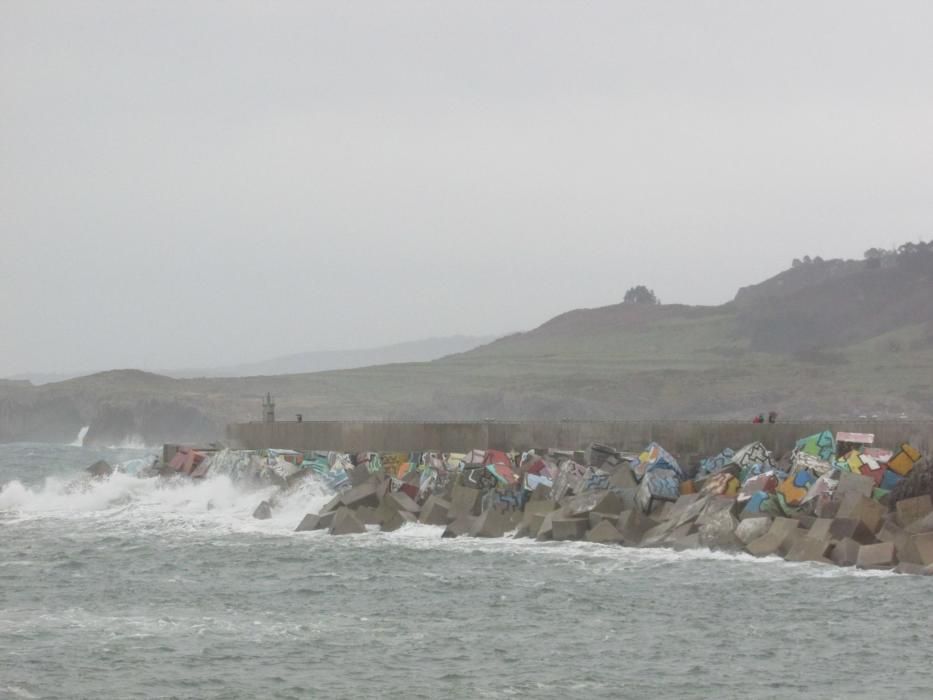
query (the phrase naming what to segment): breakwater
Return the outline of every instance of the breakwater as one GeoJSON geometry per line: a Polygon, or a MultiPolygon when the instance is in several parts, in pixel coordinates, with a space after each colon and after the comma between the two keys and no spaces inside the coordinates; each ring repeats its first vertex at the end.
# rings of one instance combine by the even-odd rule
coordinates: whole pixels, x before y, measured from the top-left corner
{"type": "MultiPolygon", "coordinates": [[[[227,438],[233,445],[245,449],[285,448],[301,451],[312,450],[402,452],[433,450],[448,452],[461,452],[473,449],[487,449],[524,451],[551,447],[581,451],[594,442],[612,445],[622,450],[637,451],[655,441],[676,454],[703,456],[716,453],[724,446],[760,442],[777,455],[792,451],[799,436],[814,434],[825,429],[827,421],[796,421],[762,425],[744,421],[568,421],[479,421],[457,422],[391,421],[354,421],[256,422],[227,425],[227,438]]],[[[933,421],[831,421],[836,430],[875,434],[877,444],[895,445],[909,442],[925,454],[933,454],[933,421]]]]}
{"type": "MultiPolygon", "coordinates": [[[[870,569],[895,569],[903,573],[933,574],[933,466],[912,443],[878,446],[875,435],[824,430],[796,440],[791,451],[776,454],[760,440],[736,449],[725,447],[700,459],[678,457],[654,441],[637,454],[594,442],[581,452],[553,449],[516,452],[475,448],[465,453],[436,452],[342,452],[278,450],[205,452],[181,448],[158,473],[202,478],[215,470],[247,476],[253,482],[279,483],[286,494],[307,480],[324,484],[335,494],[330,502],[296,522],[296,531],[324,530],[333,535],[364,534],[372,527],[391,532],[414,522],[443,527],[443,537],[529,537],[538,540],[576,540],[641,547],[703,548],[870,569]]],[[[279,502],[273,497],[258,504],[253,517],[262,520],[274,517],[279,502]]]]}

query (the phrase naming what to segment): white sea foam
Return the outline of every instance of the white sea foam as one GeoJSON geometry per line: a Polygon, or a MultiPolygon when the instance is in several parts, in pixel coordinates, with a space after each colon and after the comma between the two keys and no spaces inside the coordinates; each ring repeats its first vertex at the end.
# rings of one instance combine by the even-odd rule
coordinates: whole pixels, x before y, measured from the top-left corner
{"type": "Polygon", "coordinates": [[[229,531],[253,531],[273,534],[291,532],[306,513],[318,511],[332,496],[321,483],[309,479],[287,494],[278,494],[276,487],[253,488],[236,483],[226,474],[215,475],[199,481],[180,476],[172,479],[141,478],[117,471],[107,478],[93,479],[83,475],[72,479],[49,477],[40,486],[30,487],[16,480],[7,483],[0,493],[0,517],[6,520],[66,519],[99,520],[102,527],[145,524],[168,529],[192,529],[206,526],[229,531]],[[260,501],[274,498],[273,517],[262,522],[251,517],[260,501]]]}
{"type": "Polygon", "coordinates": [[[83,426],[79,431],[74,441],[69,445],[76,447],[82,447],[84,443],[85,438],[89,430],[90,426],[83,426]]]}

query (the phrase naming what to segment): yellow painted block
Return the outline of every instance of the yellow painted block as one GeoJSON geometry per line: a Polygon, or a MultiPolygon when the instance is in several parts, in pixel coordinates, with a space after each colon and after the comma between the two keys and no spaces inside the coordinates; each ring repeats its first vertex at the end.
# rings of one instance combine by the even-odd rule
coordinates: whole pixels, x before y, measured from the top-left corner
{"type": "Polygon", "coordinates": [[[849,467],[849,470],[854,473],[860,473],[862,465],[861,455],[857,451],[853,450],[846,455],[845,460],[849,467]]]}
{"type": "Polygon", "coordinates": [[[731,477],[728,482],[725,490],[724,495],[732,497],[736,497],[740,486],[738,479],[731,477]]]}
{"type": "Polygon", "coordinates": [[[910,445],[906,443],[901,446],[901,450],[889,461],[888,467],[901,476],[906,477],[920,458],[920,453],[910,445]]]}

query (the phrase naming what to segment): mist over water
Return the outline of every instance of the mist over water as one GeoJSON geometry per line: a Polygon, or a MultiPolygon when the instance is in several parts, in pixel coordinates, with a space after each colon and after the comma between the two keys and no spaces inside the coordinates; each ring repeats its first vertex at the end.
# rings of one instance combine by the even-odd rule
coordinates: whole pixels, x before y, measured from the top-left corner
{"type": "Polygon", "coordinates": [[[509,697],[868,698],[885,696],[894,689],[906,697],[926,697],[933,602],[928,579],[714,553],[630,549],[580,543],[537,543],[526,540],[441,540],[439,528],[414,524],[398,531],[340,537],[292,531],[302,517],[331,498],[313,481],[280,502],[271,520],[257,521],[250,514],[271,488],[251,490],[222,473],[202,481],[145,479],[118,472],[108,479],[76,485],[81,469],[100,457],[129,466],[148,457],[144,449],[95,450],[70,446],[2,445],[0,459],[0,697],[421,697],[509,697]]]}

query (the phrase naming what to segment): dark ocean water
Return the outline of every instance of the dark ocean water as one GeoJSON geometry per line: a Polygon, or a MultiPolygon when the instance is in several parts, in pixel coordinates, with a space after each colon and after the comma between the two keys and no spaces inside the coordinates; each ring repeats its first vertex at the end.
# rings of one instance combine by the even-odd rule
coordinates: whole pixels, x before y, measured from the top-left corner
{"type": "Polygon", "coordinates": [[[312,490],[295,496],[269,522],[252,520],[251,511],[267,492],[246,492],[224,477],[170,484],[120,474],[77,493],[67,486],[83,468],[101,456],[113,462],[145,455],[139,450],[100,450],[48,445],[0,445],[0,598],[0,697],[409,698],[850,698],[933,698],[933,583],[931,579],[709,553],[630,549],[578,543],[536,543],[525,540],[441,540],[439,527],[409,526],[395,533],[340,537],[292,531],[303,514],[320,506],[328,496],[312,490]]]}

